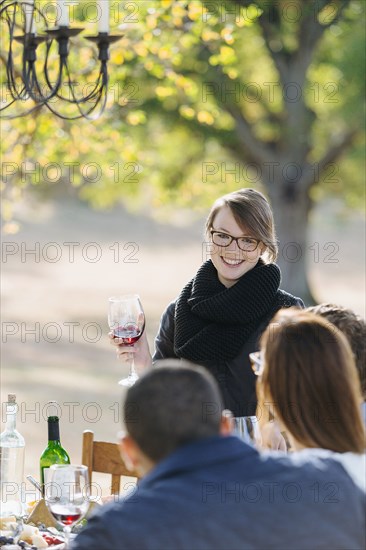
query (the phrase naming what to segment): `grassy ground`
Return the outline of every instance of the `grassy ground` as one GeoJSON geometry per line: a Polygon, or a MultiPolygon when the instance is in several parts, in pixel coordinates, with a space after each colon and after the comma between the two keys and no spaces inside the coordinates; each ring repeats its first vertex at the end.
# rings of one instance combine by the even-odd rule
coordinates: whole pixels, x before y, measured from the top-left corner
{"type": "MultiPolygon", "coordinates": [[[[22,210],[23,225],[19,234],[3,238],[2,285],[2,313],[3,345],[1,368],[1,402],[5,401],[8,392],[15,392],[20,406],[18,427],[26,440],[26,472],[38,477],[38,458],[47,442],[46,405],[47,400],[58,400],[62,409],[61,428],[62,443],[69,452],[73,463],[81,462],[81,437],[83,429],[93,429],[97,438],[113,441],[121,425],[121,388],[116,381],[125,374],[108,342],[106,317],[108,296],[120,293],[139,293],[146,312],[148,337],[152,347],[162,311],[194,274],[202,260],[202,234],[203,220],[187,220],[184,225],[178,218],[173,226],[152,221],[149,217],[131,215],[120,209],[101,213],[91,211],[84,205],[69,201],[38,205],[22,210]]],[[[365,236],[363,219],[358,215],[343,219],[335,215],[335,205],[319,208],[313,216],[309,242],[310,278],[319,301],[333,301],[352,308],[365,316],[364,263],[365,236]],[[336,248],[336,263],[328,262],[336,248]]]]}

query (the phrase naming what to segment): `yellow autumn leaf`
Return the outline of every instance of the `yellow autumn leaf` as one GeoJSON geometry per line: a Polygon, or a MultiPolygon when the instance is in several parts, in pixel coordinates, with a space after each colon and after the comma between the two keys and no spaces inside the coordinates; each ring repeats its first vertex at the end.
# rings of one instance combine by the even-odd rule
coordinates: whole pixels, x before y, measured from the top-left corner
{"type": "Polygon", "coordinates": [[[221,36],[225,41],[229,45],[234,43],[234,39],[232,35],[232,26],[228,26],[223,29],[222,30],[220,34],[221,34],[221,36]]]}
{"type": "Polygon", "coordinates": [[[172,7],[171,13],[173,17],[184,17],[186,14],[185,9],[181,3],[175,2],[173,6],[172,7]]]}
{"type": "Polygon", "coordinates": [[[236,59],[235,51],[230,47],[226,46],[221,46],[220,49],[220,54],[221,62],[224,64],[229,64],[233,63],[236,59]]]}
{"type": "Polygon", "coordinates": [[[161,86],[157,86],[155,91],[156,91],[157,96],[160,98],[170,97],[170,96],[174,95],[174,91],[172,88],[161,86]]]}
{"type": "Polygon", "coordinates": [[[159,51],[159,45],[157,44],[151,44],[150,49],[151,53],[154,53],[152,54],[157,55],[159,51]]]}
{"type": "Polygon", "coordinates": [[[171,57],[171,49],[165,46],[163,47],[161,47],[158,52],[158,57],[161,59],[170,59],[171,57]]]}
{"type": "Polygon", "coordinates": [[[204,9],[203,11],[203,6],[201,3],[195,2],[189,2],[188,7],[188,15],[191,20],[196,21],[194,20],[199,20],[202,16],[204,9]]]}
{"type": "Polygon", "coordinates": [[[214,122],[214,117],[207,111],[199,111],[197,115],[197,118],[200,123],[204,123],[210,125],[212,125],[214,122]]]}
{"type": "Polygon", "coordinates": [[[227,76],[228,74],[229,78],[234,80],[235,79],[238,77],[238,70],[234,68],[229,68],[227,71],[227,76]]]}
{"type": "Polygon", "coordinates": [[[184,88],[187,82],[187,79],[182,75],[176,75],[175,82],[175,84],[179,87],[184,88]]]}
{"type": "Polygon", "coordinates": [[[151,71],[154,65],[154,64],[152,60],[147,60],[146,62],[145,60],[144,67],[145,67],[147,71],[151,71]]]}
{"type": "Polygon", "coordinates": [[[216,32],[209,29],[204,29],[202,32],[202,40],[206,42],[220,38],[220,37],[219,33],[216,32]]]}
{"type": "Polygon", "coordinates": [[[146,122],[146,115],[144,111],[136,111],[129,113],[127,116],[127,122],[133,126],[136,126],[145,122],[146,122]]]}
{"type": "Polygon", "coordinates": [[[188,106],[182,105],[179,109],[180,114],[185,118],[189,119],[193,119],[195,115],[195,113],[194,109],[188,106]]]}
{"type": "Polygon", "coordinates": [[[176,27],[182,27],[183,23],[183,19],[180,17],[173,17],[173,25],[176,27]]]}
{"type": "Polygon", "coordinates": [[[124,57],[121,51],[119,50],[115,50],[111,52],[111,60],[113,64],[119,65],[123,64],[124,60],[124,57]]]}
{"type": "Polygon", "coordinates": [[[148,54],[148,51],[144,43],[143,42],[139,42],[133,46],[135,51],[139,56],[144,57],[148,54]]]}
{"type": "Polygon", "coordinates": [[[155,29],[157,25],[157,21],[155,16],[150,15],[150,16],[147,17],[146,22],[146,26],[149,30],[151,29],[155,29]]]}

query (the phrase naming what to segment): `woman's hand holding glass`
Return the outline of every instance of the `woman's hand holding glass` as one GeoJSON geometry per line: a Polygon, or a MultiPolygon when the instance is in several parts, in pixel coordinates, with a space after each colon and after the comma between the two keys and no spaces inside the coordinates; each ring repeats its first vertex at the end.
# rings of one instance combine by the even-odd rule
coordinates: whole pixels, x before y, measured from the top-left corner
{"type": "Polygon", "coordinates": [[[146,370],[151,367],[152,359],[145,331],[142,335],[139,340],[132,345],[125,345],[123,339],[114,336],[113,332],[109,333],[110,342],[115,348],[117,358],[119,359],[124,363],[131,364],[131,354],[133,354],[134,360],[134,364],[137,374],[140,375],[146,370]]]}
{"type": "Polygon", "coordinates": [[[133,385],[137,379],[139,374],[151,364],[151,358],[146,337],[144,333],[145,325],[145,318],[143,309],[138,295],[126,295],[109,298],[108,321],[111,331],[109,335],[113,344],[116,345],[117,356],[122,358],[123,361],[130,363],[130,372],[128,377],[120,380],[119,384],[127,386],[133,385]]]}

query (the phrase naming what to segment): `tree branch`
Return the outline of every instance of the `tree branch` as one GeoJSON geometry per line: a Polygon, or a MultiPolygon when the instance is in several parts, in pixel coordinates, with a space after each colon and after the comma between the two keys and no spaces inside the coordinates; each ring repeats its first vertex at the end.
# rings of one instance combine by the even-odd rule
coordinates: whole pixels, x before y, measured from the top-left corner
{"type": "MultiPolygon", "coordinates": [[[[324,7],[329,6],[333,3],[332,0],[321,0],[317,5],[316,13],[313,9],[309,10],[308,14],[301,18],[301,23],[298,35],[298,48],[295,56],[294,57],[294,63],[297,73],[301,71],[305,78],[306,72],[312,60],[314,52],[319,40],[322,36],[325,30],[338,21],[341,17],[344,10],[349,4],[351,0],[341,0],[336,16],[327,24],[322,24],[319,22],[317,17],[324,7]]],[[[297,83],[301,86],[304,84],[299,82],[297,83]]]]}
{"type": "Polygon", "coordinates": [[[344,133],[338,142],[333,144],[324,155],[317,163],[317,170],[314,170],[313,166],[308,165],[304,171],[301,183],[308,190],[317,180],[317,176],[320,176],[327,166],[329,164],[336,161],[342,154],[353,142],[359,132],[359,128],[354,128],[344,133]]]}
{"type": "Polygon", "coordinates": [[[262,30],[262,34],[268,51],[270,54],[279,74],[280,80],[283,84],[287,82],[287,76],[288,68],[285,57],[282,52],[277,52],[273,50],[270,44],[271,40],[274,36],[272,31],[272,27],[267,19],[263,13],[258,19],[258,22],[262,30]]]}
{"type": "Polygon", "coordinates": [[[250,155],[251,159],[258,164],[271,161],[275,159],[274,155],[270,149],[265,143],[260,141],[255,137],[253,128],[246,119],[238,108],[233,105],[223,105],[226,111],[232,116],[235,121],[236,125],[235,129],[240,143],[247,155],[250,155]]]}

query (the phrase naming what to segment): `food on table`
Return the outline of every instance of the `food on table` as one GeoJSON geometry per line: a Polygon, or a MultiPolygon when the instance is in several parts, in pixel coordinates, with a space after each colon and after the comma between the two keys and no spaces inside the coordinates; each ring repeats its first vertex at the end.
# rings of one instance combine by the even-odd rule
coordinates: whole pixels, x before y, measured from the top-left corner
{"type": "Polygon", "coordinates": [[[7,529],[9,524],[12,523],[16,523],[16,521],[17,521],[15,516],[9,516],[11,515],[7,516],[0,517],[0,530],[5,530],[7,529]]]}
{"type": "Polygon", "coordinates": [[[21,545],[21,541],[22,541],[37,548],[37,550],[40,550],[61,544],[65,541],[47,532],[43,533],[36,527],[29,525],[25,525],[19,539],[21,545]]]}
{"type": "Polygon", "coordinates": [[[30,545],[34,545],[41,549],[49,547],[47,543],[41,535],[39,529],[30,525],[24,525],[23,530],[20,535],[20,540],[24,541],[30,545]]]}

